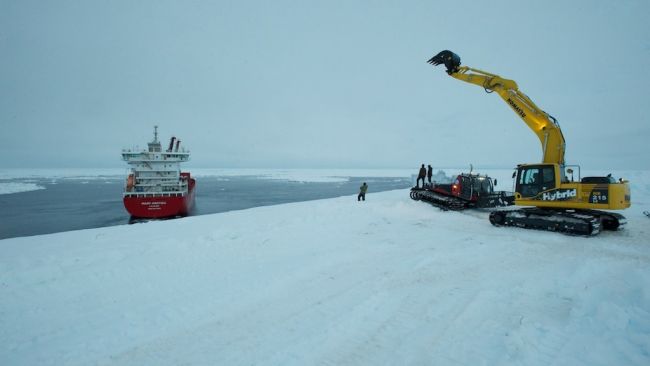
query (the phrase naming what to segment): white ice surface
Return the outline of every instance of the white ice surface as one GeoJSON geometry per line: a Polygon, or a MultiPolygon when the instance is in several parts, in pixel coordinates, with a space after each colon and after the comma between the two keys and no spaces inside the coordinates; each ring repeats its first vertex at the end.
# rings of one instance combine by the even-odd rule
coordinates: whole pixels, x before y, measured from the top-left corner
{"type": "Polygon", "coordinates": [[[258,177],[262,179],[267,179],[282,180],[298,182],[344,182],[348,181],[350,177],[387,177],[406,178],[410,177],[411,170],[403,169],[194,169],[193,174],[198,177],[208,176],[225,177],[243,176],[258,177]]]}
{"type": "Polygon", "coordinates": [[[225,213],[0,241],[0,365],[465,365],[650,365],[650,221],[639,208],[649,203],[650,184],[638,180],[626,229],[589,238],[491,226],[484,211],[444,212],[409,198],[408,190],[368,194],[366,202],[357,203],[356,196],[256,208],[225,213]]]}
{"type": "Polygon", "coordinates": [[[77,169],[71,168],[66,169],[58,168],[56,169],[0,169],[0,179],[32,179],[36,178],[55,179],[68,179],[72,178],[81,179],[102,179],[108,177],[124,177],[128,169],[124,168],[91,169],[81,168],[77,169]]]}
{"type": "MultiPolygon", "coordinates": [[[[187,168],[183,166],[183,171],[188,171],[195,177],[236,177],[240,176],[255,177],[262,179],[270,179],[303,182],[343,182],[348,181],[350,177],[394,177],[399,178],[410,177],[412,171],[408,169],[240,169],[187,168]]],[[[120,169],[0,169],[0,179],[32,179],[36,178],[57,179],[82,179],[86,180],[103,179],[110,177],[124,177],[128,172],[128,168],[120,169]]]]}
{"type": "MultiPolygon", "coordinates": [[[[183,171],[189,171],[196,178],[209,177],[221,177],[225,178],[245,176],[250,177],[257,177],[261,179],[272,179],[302,182],[347,182],[351,177],[414,178],[418,172],[418,165],[411,169],[241,169],[187,168],[183,166],[183,171]]],[[[114,178],[124,178],[128,172],[128,168],[85,169],[0,169],[0,180],[17,179],[73,179],[90,180],[114,178]]],[[[474,169],[473,173],[487,174],[501,182],[502,187],[498,188],[503,190],[511,189],[512,181],[511,176],[514,169],[483,169],[479,167],[474,169]]],[[[581,176],[596,175],[605,175],[611,173],[617,178],[622,177],[635,183],[640,181],[632,179],[637,176],[644,180],[649,175],[648,171],[583,171],[581,176]]],[[[440,169],[434,166],[434,175],[441,171],[451,177],[463,172],[468,172],[469,168],[448,168],[440,169]]]]}
{"type": "Polygon", "coordinates": [[[34,183],[12,182],[0,182],[0,195],[32,191],[36,190],[45,189],[45,187],[39,185],[34,183]]]}

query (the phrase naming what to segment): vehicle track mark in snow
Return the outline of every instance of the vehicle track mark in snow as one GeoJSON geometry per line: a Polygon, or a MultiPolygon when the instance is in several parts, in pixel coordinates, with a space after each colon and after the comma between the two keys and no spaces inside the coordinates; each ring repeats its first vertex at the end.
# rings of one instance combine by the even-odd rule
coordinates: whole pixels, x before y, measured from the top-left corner
{"type": "Polygon", "coordinates": [[[362,317],[366,314],[377,314],[377,308],[381,308],[381,313],[387,312],[390,316],[386,318],[381,317],[368,319],[367,324],[363,334],[355,334],[351,337],[345,337],[345,342],[339,342],[338,347],[328,356],[322,360],[322,364],[328,365],[381,364],[396,364],[403,360],[402,345],[417,334],[417,329],[422,327],[429,323],[432,319],[422,319],[422,314],[426,314],[427,307],[434,306],[430,298],[408,293],[401,297],[385,292],[368,298],[364,304],[353,309],[353,316],[362,317]],[[384,353],[387,347],[393,348],[392,356],[386,360],[384,353]],[[384,355],[378,358],[378,354],[384,355]]]}
{"type": "Polygon", "coordinates": [[[363,277],[352,282],[344,280],[336,281],[332,279],[331,270],[314,273],[307,273],[308,278],[294,278],[288,283],[277,283],[256,297],[244,302],[239,310],[235,312],[229,311],[225,318],[215,314],[211,320],[206,319],[203,325],[186,329],[179,333],[171,334],[113,357],[115,364],[134,364],[153,359],[162,364],[166,364],[166,354],[173,350],[172,354],[189,356],[193,351],[202,352],[206,349],[212,349],[212,356],[206,355],[207,359],[218,356],[219,361],[228,364],[237,364],[261,361],[253,356],[272,357],[279,352],[286,356],[283,351],[306,335],[312,334],[302,325],[318,318],[333,319],[344,309],[341,304],[346,303],[364,293],[364,289],[369,289],[368,283],[373,277],[363,277]],[[286,301],[286,296],[302,296],[301,300],[291,304],[286,301]],[[326,292],[320,291],[328,287],[332,289],[326,292]],[[286,340],[294,338],[291,343],[286,340]],[[278,338],[272,335],[277,332],[278,338]],[[287,287],[283,290],[277,287],[287,287]],[[335,287],[331,288],[334,281],[335,287]]]}

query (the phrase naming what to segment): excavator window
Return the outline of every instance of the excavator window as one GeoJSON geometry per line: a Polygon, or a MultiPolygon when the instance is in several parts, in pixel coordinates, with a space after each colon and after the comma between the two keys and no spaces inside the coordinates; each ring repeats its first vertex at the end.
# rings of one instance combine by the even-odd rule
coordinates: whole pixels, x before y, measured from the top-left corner
{"type": "Polygon", "coordinates": [[[542,173],[541,190],[544,191],[554,188],[555,188],[555,176],[553,167],[545,167],[543,168],[542,169],[542,173]]]}
{"type": "Polygon", "coordinates": [[[544,191],[555,187],[555,181],[554,168],[551,166],[526,166],[519,169],[516,191],[520,193],[524,197],[533,197],[544,191]]]}
{"type": "Polygon", "coordinates": [[[519,184],[523,185],[527,185],[536,184],[538,180],[539,173],[539,169],[535,167],[533,168],[522,168],[519,175],[519,184]]]}

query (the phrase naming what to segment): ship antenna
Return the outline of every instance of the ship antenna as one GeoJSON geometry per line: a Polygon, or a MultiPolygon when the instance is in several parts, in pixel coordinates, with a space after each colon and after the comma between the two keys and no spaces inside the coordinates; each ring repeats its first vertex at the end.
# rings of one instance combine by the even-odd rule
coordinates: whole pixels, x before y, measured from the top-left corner
{"type": "Polygon", "coordinates": [[[154,142],[158,142],[157,137],[158,133],[157,132],[158,127],[156,124],[154,127],[154,142]]]}

